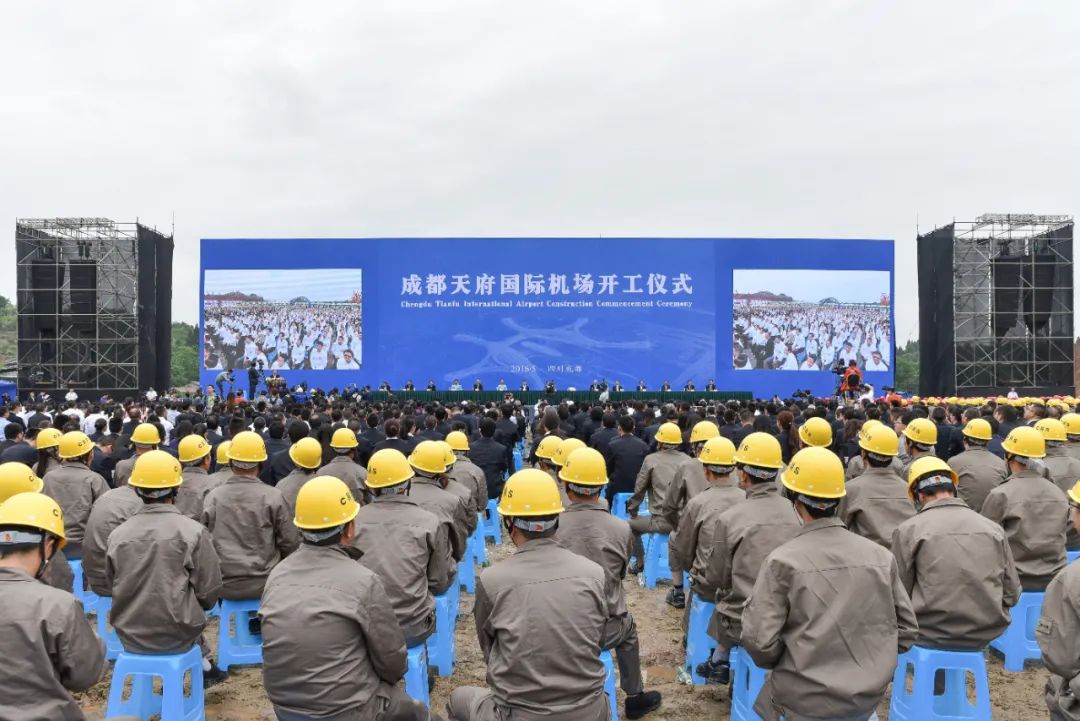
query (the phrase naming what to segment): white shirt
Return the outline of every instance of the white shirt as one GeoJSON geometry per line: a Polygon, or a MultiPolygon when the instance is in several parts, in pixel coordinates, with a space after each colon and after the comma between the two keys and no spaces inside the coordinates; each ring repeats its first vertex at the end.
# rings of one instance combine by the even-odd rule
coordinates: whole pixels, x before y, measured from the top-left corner
{"type": "Polygon", "coordinates": [[[65,401],[73,402],[77,400],[78,396],[76,392],[71,388],[65,395],[65,401]]]}
{"type": "Polygon", "coordinates": [[[337,369],[357,370],[361,367],[355,360],[349,361],[343,359],[338,361],[336,365],[337,369]]]}
{"type": "Polygon", "coordinates": [[[1010,400],[1015,400],[1019,398],[1019,394],[1015,391],[1011,391],[1007,394],[1007,398],[1010,400]]]}
{"type": "Polygon", "coordinates": [[[865,370],[872,371],[886,371],[889,369],[887,364],[883,361],[876,361],[872,358],[867,362],[865,366],[865,370]]]}
{"type": "Polygon", "coordinates": [[[151,402],[155,401],[158,396],[157,392],[151,388],[147,391],[146,395],[146,399],[151,402]]]}
{"type": "Polygon", "coordinates": [[[325,348],[321,350],[317,349],[313,349],[310,354],[310,363],[313,370],[322,370],[326,368],[327,364],[327,352],[325,348]]]}

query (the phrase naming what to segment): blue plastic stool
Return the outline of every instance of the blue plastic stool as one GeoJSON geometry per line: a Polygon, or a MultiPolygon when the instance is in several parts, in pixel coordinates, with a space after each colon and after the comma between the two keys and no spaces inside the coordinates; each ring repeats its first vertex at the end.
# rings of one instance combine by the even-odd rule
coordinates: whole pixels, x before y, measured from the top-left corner
{"type": "Polygon", "coordinates": [[[973,721],[991,721],[991,708],[985,659],[981,652],[942,651],[915,646],[899,657],[893,680],[889,712],[890,721],[945,721],[955,719],[969,719],[973,721]],[[976,698],[974,706],[969,702],[966,689],[966,674],[969,670],[974,675],[976,698]],[[944,694],[934,695],[935,673],[940,670],[944,675],[944,694]],[[913,673],[912,691],[908,693],[906,680],[909,666],[913,673]]]}
{"type": "Polygon", "coordinates": [[[1078,558],[1080,558],[1080,550],[1075,551],[1067,551],[1067,562],[1070,564],[1078,558]]]}
{"type": "Polygon", "coordinates": [[[1044,596],[1043,592],[1022,592],[1019,602],[1011,611],[1012,621],[1003,634],[990,642],[990,646],[1004,655],[1004,668],[1011,672],[1023,672],[1026,660],[1041,658],[1041,652],[1035,637],[1035,627],[1039,617],[1044,596]]]}
{"type": "Polygon", "coordinates": [[[474,542],[474,551],[476,564],[482,567],[486,566],[487,562],[486,551],[486,546],[484,534],[484,524],[486,521],[484,514],[480,513],[478,516],[478,522],[476,531],[474,531],[472,538],[474,542]]]}
{"type": "Polygon", "coordinates": [[[262,648],[262,636],[250,633],[248,622],[250,617],[258,612],[260,599],[236,600],[222,599],[220,603],[218,643],[218,667],[225,672],[233,665],[258,665],[263,663],[262,648]]]}
{"type": "Polygon", "coordinates": [[[405,686],[406,694],[414,700],[422,703],[430,708],[430,698],[428,672],[428,657],[425,644],[420,644],[407,649],[408,655],[407,671],[405,677],[405,686]]]}
{"type": "Polygon", "coordinates": [[[456,602],[454,597],[459,595],[457,580],[455,578],[446,592],[435,596],[436,613],[436,627],[434,633],[426,641],[427,653],[430,664],[435,667],[440,678],[452,675],[456,659],[456,643],[455,639],[456,617],[456,602]]]}
{"type": "Polygon", "coordinates": [[[106,659],[110,661],[116,660],[124,648],[113,628],[108,624],[112,603],[111,597],[99,596],[95,609],[97,630],[98,636],[103,639],[105,643],[106,659]]]}
{"type": "Polygon", "coordinates": [[[686,665],[694,685],[704,685],[707,681],[696,672],[697,665],[708,660],[711,655],[711,647],[714,643],[707,634],[707,630],[710,620],[715,609],[715,604],[703,600],[688,587],[688,592],[691,596],[686,652],[686,665]]]}
{"type": "Polygon", "coordinates": [[[467,539],[467,545],[464,557],[458,565],[458,587],[471,594],[475,593],[476,573],[475,567],[477,542],[475,534],[467,539]]]}
{"type": "Polygon", "coordinates": [[[517,447],[512,452],[513,468],[513,472],[516,472],[522,469],[523,466],[522,453],[517,447]]]}
{"type": "Polygon", "coordinates": [[[114,667],[105,717],[124,716],[134,716],[146,721],[153,715],[160,714],[161,721],[201,721],[205,720],[202,654],[197,644],[184,653],[171,655],[140,655],[121,652],[114,667]],[[184,696],[184,677],[189,671],[191,676],[190,695],[184,696]],[[162,695],[153,692],[154,676],[162,678],[162,695]],[[125,683],[128,677],[132,678],[131,694],[127,700],[123,699],[125,683]]]}
{"type": "Polygon", "coordinates": [[[220,604],[215,604],[214,606],[206,611],[206,615],[207,619],[216,618],[220,618],[220,604]]]}
{"type": "Polygon", "coordinates": [[[89,614],[95,611],[98,602],[100,598],[97,594],[87,588],[84,590],[84,579],[83,568],[81,559],[68,559],[69,565],[73,573],[73,595],[79,600],[83,607],[84,613],[89,614]]]}
{"type": "Polygon", "coordinates": [[[482,519],[480,527],[482,530],[482,538],[486,539],[490,538],[493,542],[497,544],[501,542],[501,533],[499,517],[497,509],[498,505],[498,499],[492,499],[488,501],[487,509],[489,518],[482,519]]]}
{"type": "Polygon", "coordinates": [[[611,721],[618,721],[619,718],[617,701],[615,676],[613,655],[611,651],[602,651],[600,657],[606,672],[604,689],[608,699],[611,721]]]}
{"type": "Polygon", "coordinates": [[[626,507],[627,502],[631,497],[632,493],[615,493],[612,499],[611,514],[624,520],[629,520],[629,516],[626,507]]]}
{"type": "Polygon", "coordinates": [[[668,555],[668,548],[669,534],[663,533],[649,533],[645,545],[644,584],[646,588],[654,588],[660,578],[670,578],[671,574],[668,555]]]}
{"type": "Polygon", "coordinates": [[[731,721],[761,721],[760,717],[753,710],[753,705],[765,682],[767,671],[758,668],[746,652],[737,646],[731,649],[729,661],[732,673],[731,721]]]}

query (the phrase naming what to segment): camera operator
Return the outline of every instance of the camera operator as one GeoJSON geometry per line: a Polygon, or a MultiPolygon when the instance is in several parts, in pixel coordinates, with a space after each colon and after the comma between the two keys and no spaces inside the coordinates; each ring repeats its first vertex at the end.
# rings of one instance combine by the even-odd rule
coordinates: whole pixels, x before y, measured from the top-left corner
{"type": "Polygon", "coordinates": [[[847,366],[842,372],[842,385],[844,398],[857,399],[860,394],[862,382],[862,371],[858,368],[856,360],[852,358],[848,362],[847,366]]]}
{"type": "Polygon", "coordinates": [[[225,398],[227,394],[224,387],[226,382],[229,383],[229,388],[230,392],[235,382],[235,377],[232,370],[226,369],[221,372],[216,376],[215,381],[220,397],[225,398]]]}

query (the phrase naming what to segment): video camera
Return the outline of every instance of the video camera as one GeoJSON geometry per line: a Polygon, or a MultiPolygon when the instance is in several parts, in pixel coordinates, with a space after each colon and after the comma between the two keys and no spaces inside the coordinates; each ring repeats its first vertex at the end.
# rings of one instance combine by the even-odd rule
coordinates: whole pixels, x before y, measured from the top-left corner
{"type": "Polygon", "coordinates": [[[830,369],[832,373],[838,375],[842,375],[846,372],[846,367],[842,359],[836,359],[830,369]]]}

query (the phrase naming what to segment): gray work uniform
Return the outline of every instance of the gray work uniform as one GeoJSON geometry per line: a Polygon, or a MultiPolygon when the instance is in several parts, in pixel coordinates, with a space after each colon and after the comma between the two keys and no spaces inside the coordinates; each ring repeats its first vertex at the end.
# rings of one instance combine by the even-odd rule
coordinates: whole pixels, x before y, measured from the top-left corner
{"type": "Polygon", "coordinates": [[[202,515],[202,509],[205,496],[214,488],[223,483],[212,478],[203,467],[188,467],[183,470],[183,484],[178,488],[175,504],[182,514],[194,520],[200,520],[202,515]]]}
{"type": "Polygon", "coordinates": [[[38,582],[25,571],[15,568],[0,568],[0,652],[4,656],[0,668],[0,718],[16,721],[82,721],[86,717],[68,691],[84,692],[101,679],[105,666],[104,645],[87,620],[81,605],[71,594],[38,582]]]}
{"type": "Polygon", "coordinates": [[[372,503],[361,508],[356,518],[356,536],[351,545],[363,553],[360,562],[379,576],[398,622],[410,647],[426,638],[434,629],[434,596],[447,590],[450,583],[448,530],[435,514],[419,506],[414,500],[404,495],[375,496],[372,503]]]}
{"type": "MultiPolygon", "coordinates": [[[[291,518],[295,514],[296,500],[301,487],[308,481],[318,476],[316,470],[296,467],[278,482],[275,486],[281,494],[286,504],[291,518]]],[[[353,496],[358,503],[362,501],[359,496],[353,496]]]]}
{"type": "MultiPolygon", "coordinates": [[[[70,593],[74,593],[74,573],[65,555],[60,552],[54,554],[42,576],[41,581],[54,588],[66,591],[70,593]]],[[[86,584],[84,571],[84,586],[86,584]]]]}
{"type": "Polygon", "coordinates": [[[217,603],[222,586],[221,571],[209,532],[197,522],[184,516],[172,504],[147,504],[109,535],[106,568],[106,582],[113,600],[110,621],[125,649],[135,653],[178,653],[186,651],[198,642],[207,622],[205,612],[217,603]]]}
{"type": "MultiPolygon", "coordinates": [[[[867,465],[860,454],[851,458],[848,462],[845,472],[845,480],[848,482],[854,480],[863,473],[867,469],[867,465]]],[[[893,457],[889,464],[888,469],[894,472],[898,478],[904,479],[904,464],[899,458],[893,457]]]]}
{"type": "Polygon", "coordinates": [[[63,550],[69,559],[80,559],[87,520],[94,502],[108,491],[108,487],[103,478],[81,462],[64,462],[63,464],[50,470],[42,479],[44,483],[42,492],[57,502],[63,512],[66,538],[67,543],[63,550]]]}
{"type": "Polygon", "coordinates": [[[877,543],[888,549],[891,545],[893,533],[900,524],[915,515],[914,505],[908,493],[907,484],[900,480],[889,469],[870,467],[847,487],[847,494],[840,502],[837,517],[853,532],[877,543]]]}
{"type": "Polygon", "coordinates": [[[477,509],[482,513],[486,508],[489,500],[486,478],[483,471],[465,455],[457,453],[458,460],[447,470],[447,476],[463,485],[472,492],[477,509]]]}
{"type": "Polygon", "coordinates": [[[613,613],[606,627],[603,648],[614,649],[619,666],[621,688],[629,695],[640,693],[643,689],[641,674],[639,638],[633,618],[628,610],[622,585],[626,575],[632,548],[632,534],[627,522],[610,514],[604,505],[588,502],[571,504],[560,516],[555,540],[563,547],[597,563],[604,569],[607,588],[608,604],[613,613]]]}
{"type": "Polygon", "coordinates": [[[359,503],[363,503],[370,499],[370,493],[366,486],[367,472],[365,468],[354,461],[346,455],[339,455],[317,470],[316,476],[326,475],[337,478],[342,481],[348,486],[354,497],[359,503]]]}
{"type": "Polygon", "coordinates": [[[1080,635],[1080,564],[1073,564],[1055,576],[1046,589],[1039,620],[1036,626],[1035,635],[1042,654],[1042,659],[1050,675],[1047,681],[1045,698],[1051,721],[1080,721],[1080,644],[1076,643],[1080,635]]]}
{"type": "Polygon", "coordinates": [[[634,554],[641,563],[644,558],[644,551],[641,535],[645,533],[670,533],[673,527],[661,514],[664,507],[666,494],[679,467],[687,460],[685,455],[677,449],[665,448],[646,456],[635,482],[635,490],[625,507],[632,517],[629,523],[634,535],[634,554]],[[647,495],[651,516],[637,516],[636,513],[647,495]]]}
{"type": "Polygon", "coordinates": [[[263,642],[263,684],[279,719],[326,719],[336,721],[420,721],[429,718],[426,707],[407,698],[398,684],[407,670],[407,649],[382,582],[375,573],[356,562],[357,550],[337,545],[321,547],[303,543],[300,549],[277,565],[270,574],[260,605],[263,642]]]}
{"type": "Polygon", "coordinates": [[[113,531],[129,518],[141,510],[144,504],[132,487],[125,485],[110,490],[96,501],[91,511],[87,524],[82,559],[84,576],[91,590],[102,596],[109,596],[109,587],[106,580],[106,557],[109,537],[113,531]]]}
{"type": "Polygon", "coordinates": [[[607,597],[605,572],[598,564],[558,545],[553,539],[534,539],[520,546],[515,554],[483,571],[477,581],[474,614],[479,645],[486,661],[489,688],[459,687],[451,693],[448,708],[451,721],[607,721],[610,715],[604,690],[605,672],[600,657],[607,621],[613,615],[607,597]]]}
{"type": "Polygon", "coordinates": [[[1064,447],[1067,454],[1072,457],[1080,460],[1080,441],[1069,440],[1064,447]]]}
{"type": "Polygon", "coordinates": [[[909,599],[901,583],[894,556],[883,547],[846,530],[839,519],[829,517],[806,524],[795,537],[772,552],[765,561],[743,614],[741,644],[759,667],[771,670],[753,708],[766,721],[805,721],[809,719],[867,719],[885,695],[896,667],[898,653],[905,653],[915,641],[918,627],[909,599]]]}
{"type": "Polygon", "coordinates": [[[708,630],[709,635],[727,648],[740,644],[742,610],[750,595],[762,564],[771,552],[794,537],[801,527],[799,520],[790,501],[780,496],[773,481],[752,484],[747,490],[745,502],[722,513],[716,520],[712,532],[713,546],[707,560],[707,569],[704,586],[716,589],[716,609],[708,630]]]}
{"type": "MultiPolygon", "coordinates": [[[[1064,492],[1068,492],[1080,479],[1080,461],[1068,454],[1066,447],[1062,446],[1047,446],[1044,463],[1051,480],[1064,492]]],[[[1080,550],[1080,535],[1071,523],[1067,523],[1066,534],[1066,545],[1068,550],[1080,550]]]]}
{"type": "Polygon", "coordinates": [[[902,464],[902,472],[900,478],[906,482],[908,476],[908,472],[912,464],[918,459],[926,457],[936,457],[936,453],[932,450],[928,451],[916,451],[916,454],[909,455],[902,450],[899,457],[902,464]]]}
{"type": "Polygon", "coordinates": [[[1004,482],[1008,475],[1008,468],[1004,460],[993,454],[984,447],[974,446],[967,450],[950,458],[948,464],[958,476],[957,496],[965,501],[970,508],[976,511],[980,511],[986,496],[991,490],[1004,482]]]}
{"type": "Polygon", "coordinates": [[[131,475],[136,461],[140,454],[136,454],[129,457],[118,462],[114,468],[113,473],[113,481],[114,487],[126,486],[131,475]]]}
{"type": "Polygon", "coordinates": [[[688,458],[684,456],[674,475],[664,496],[663,507],[653,512],[663,516],[673,529],[677,529],[684,509],[689,500],[705,489],[706,483],[703,464],[695,458],[688,458]]]}
{"type": "Polygon", "coordinates": [[[475,504],[474,495],[466,486],[452,479],[448,479],[445,490],[459,497],[464,504],[466,509],[465,521],[465,532],[466,538],[470,537],[476,529],[478,525],[478,510],[475,504]]]}
{"type": "Polygon", "coordinates": [[[223,587],[221,597],[234,601],[260,598],[267,576],[275,565],[299,546],[299,536],[286,503],[276,488],[262,483],[257,477],[233,475],[226,483],[211,491],[204,500],[202,523],[210,530],[221,566],[223,587]]]}
{"type": "Polygon", "coordinates": [[[1009,609],[1019,601],[1021,589],[1008,541],[1002,528],[971,509],[959,498],[936,500],[922,508],[916,516],[901,524],[894,534],[892,548],[901,581],[908,593],[919,624],[917,645],[948,650],[979,650],[1000,635],[1010,623],[1009,609]]]}
{"type": "Polygon", "coordinates": [[[467,507],[461,498],[444,489],[436,479],[416,475],[411,481],[410,498],[423,508],[435,514],[447,527],[452,562],[449,567],[451,577],[456,574],[456,562],[463,560],[466,548],[467,507]]]}
{"type": "Polygon", "coordinates": [[[669,537],[669,550],[670,560],[675,563],[679,570],[689,570],[693,592],[707,602],[713,602],[717,588],[709,584],[707,574],[708,560],[713,551],[714,533],[717,519],[726,511],[746,501],[746,493],[736,485],[735,479],[729,476],[710,485],[687,503],[677,529],[669,537]]]}
{"type": "Polygon", "coordinates": [[[991,490],[984,501],[981,511],[982,515],[1000,524],[1007,535],[1018,574],[1024,590],[1043,591],[1052,578],[1066,566],[1066,526],[1068,522],[1069,510],[1067,497],[1058,487],[1035,471],[1026,469],[1009,477],[1006,482],[991,490]]]}

